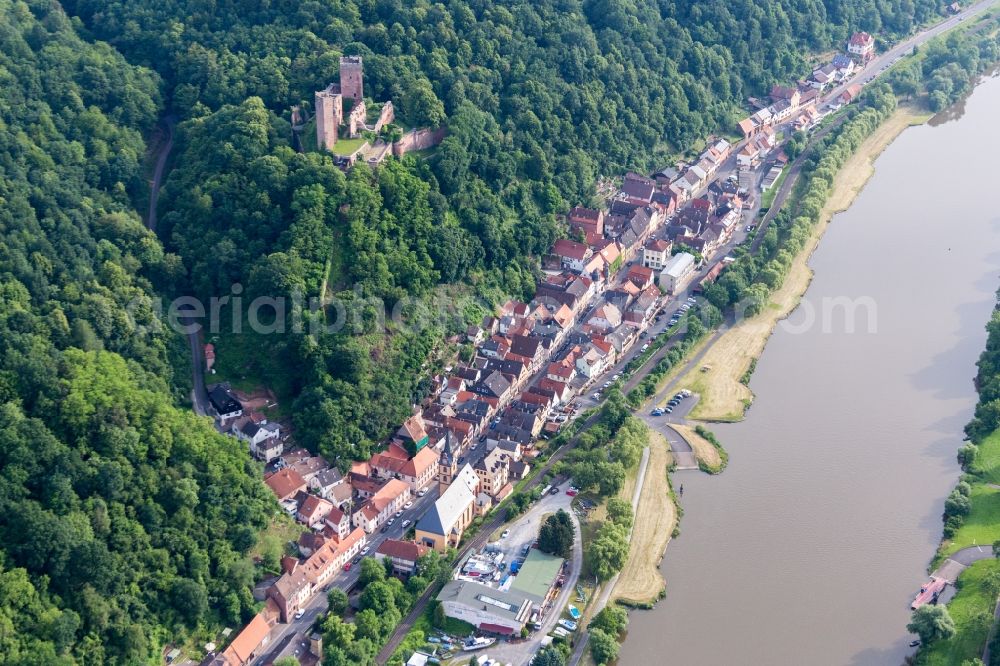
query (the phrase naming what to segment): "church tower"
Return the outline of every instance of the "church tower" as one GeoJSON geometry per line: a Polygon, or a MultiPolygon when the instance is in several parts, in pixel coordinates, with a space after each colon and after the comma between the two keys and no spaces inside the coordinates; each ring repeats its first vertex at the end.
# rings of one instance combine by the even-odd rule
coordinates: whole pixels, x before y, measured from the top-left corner
{"type": "Polygon", "coordinates": [[[439,459],[438,477],[439,489],[439,497],[451,485],[457,473],[457,459],[452,444],[450,431],[446,430],[445,444],[439,459]]]}

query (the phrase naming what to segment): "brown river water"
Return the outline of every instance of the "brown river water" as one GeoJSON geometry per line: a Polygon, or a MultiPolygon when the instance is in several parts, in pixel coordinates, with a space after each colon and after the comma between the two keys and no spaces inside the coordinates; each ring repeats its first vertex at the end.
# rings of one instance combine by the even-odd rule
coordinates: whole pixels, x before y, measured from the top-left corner
{"type": "Polygon", "coordinates": [[[911,651],[906,627],[910,601],[926,577],[926,567],[940,540],[942,503],[960,473],[954,456],[976,401],[972,380],[1000,279],[1000,77],[984,81],[959,109],[942,115],[936,123],[908,129],[877,159],[875,174],[848,211],[836,216],[810,262],[816,275],[800,307],[769,341],[750,383],[757,398],[743,423],[711,426],[731,455],[728,469],[719,477],[679,471],[673,481],[684,485],[682,535],[670,543],[663,565],[668,595],[653,611],[634,611],[619,663],[703,665],[899,665],[911,651]],[[851,299],[857,314],[852,334],[842,307],[824,318],[823,307],[837,299],[851,299]]]}

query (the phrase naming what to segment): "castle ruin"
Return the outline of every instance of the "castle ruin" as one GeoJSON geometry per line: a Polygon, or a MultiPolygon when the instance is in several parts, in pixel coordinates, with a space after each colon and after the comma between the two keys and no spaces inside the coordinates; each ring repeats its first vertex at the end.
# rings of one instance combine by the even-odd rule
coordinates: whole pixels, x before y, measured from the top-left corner
{"type": "Polygon", "coordinates": [[[343,96],[351,99],[357,102],[363,100],[363,64],[361,56],[344,56],[340,58],[340,91],[343,96]]]}

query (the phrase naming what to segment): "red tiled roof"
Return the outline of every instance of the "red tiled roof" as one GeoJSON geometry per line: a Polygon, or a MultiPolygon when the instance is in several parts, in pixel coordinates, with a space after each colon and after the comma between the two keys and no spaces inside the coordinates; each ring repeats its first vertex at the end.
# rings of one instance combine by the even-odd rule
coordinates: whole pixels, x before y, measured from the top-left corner
{"type": "Polygon", "coordinates": [[[553,247],[553,254],[563,257],[579,260],[583,260],[589,249],[587,245],[566,239],[561,239],[556,241],[553,247]]]}
{"type": "Polygon", "coordinates": [[[412,562],[415,562],[429,551],[428,547],[413,542],[391,539],[387,539],[377,548],[376,553],[386,556],[412,562]]]}
{"type": "Polygon", "coordinates": [[[258,613],[234,639],[222,654],[232,662],[234,657],[237,664],[245,664],[249,662],[254,652],[268,636],[271,627],[264,618],[262,613],[258,613]]]}
{"type": "Polygon", "coordinates": [[[277,495],[279,499],[284,499],[305,488],[306,482],[294,469],[286,468],[271,474],[264,479],[267,486],[277,495]]]}

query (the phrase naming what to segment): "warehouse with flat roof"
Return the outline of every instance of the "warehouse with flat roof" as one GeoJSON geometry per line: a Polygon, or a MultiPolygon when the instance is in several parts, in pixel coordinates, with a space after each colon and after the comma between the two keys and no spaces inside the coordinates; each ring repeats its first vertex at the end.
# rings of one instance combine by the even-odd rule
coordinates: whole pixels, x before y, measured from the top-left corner
{"type": "Polygon", "coordinates": [[[536,605],[540,605],[546,598],[550,590],[555,584],[562,569],[563,559],[557,556],[544,553],[537,549],[532,549],[521,566],[510,588],[513,592],[519,593],[532,600],[536,605]]]}

